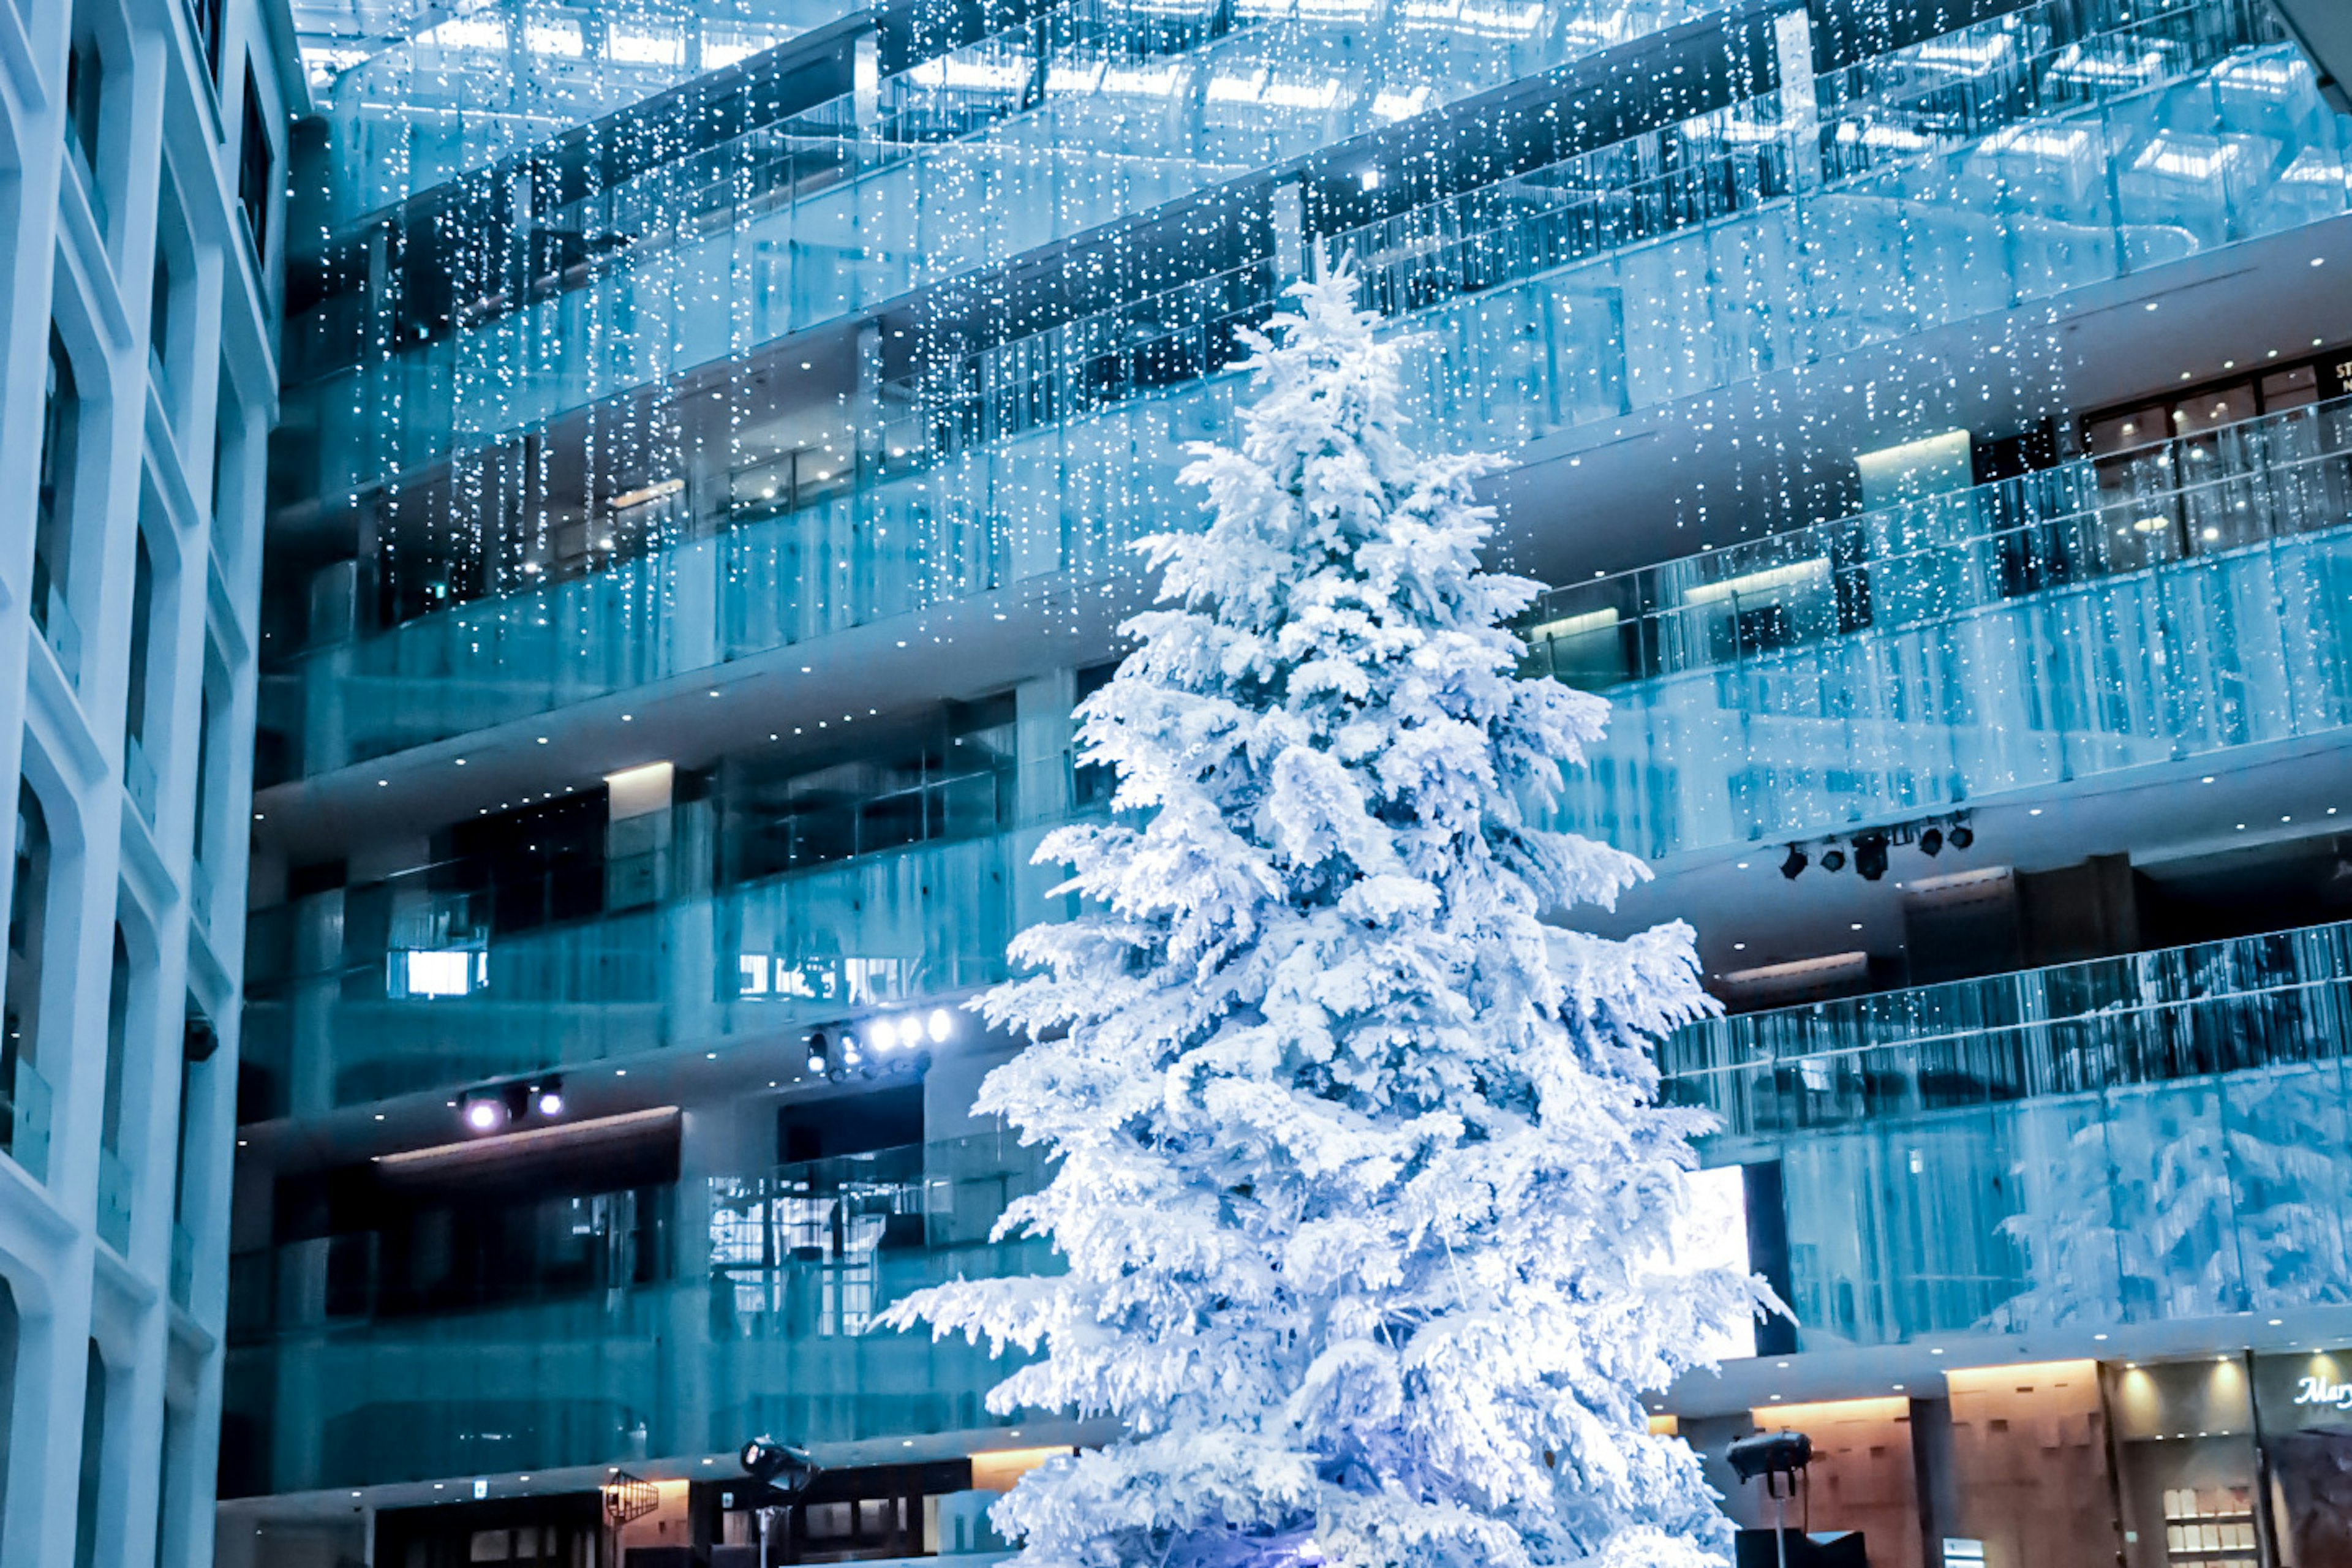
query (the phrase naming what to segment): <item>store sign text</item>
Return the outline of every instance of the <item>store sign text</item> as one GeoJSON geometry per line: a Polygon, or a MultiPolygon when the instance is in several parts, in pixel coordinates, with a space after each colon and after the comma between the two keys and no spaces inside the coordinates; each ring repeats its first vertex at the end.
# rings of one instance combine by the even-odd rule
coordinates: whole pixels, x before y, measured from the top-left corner
{"type": "Polygon", "coordinates": [[[2352,1410],[2352,1383],[2336,1383],[2320,1376],[2307,1376],[2299,1380],[2294,1404],[2298,1405],[2329,1405],[2340,1410],[2352,1410]]]}

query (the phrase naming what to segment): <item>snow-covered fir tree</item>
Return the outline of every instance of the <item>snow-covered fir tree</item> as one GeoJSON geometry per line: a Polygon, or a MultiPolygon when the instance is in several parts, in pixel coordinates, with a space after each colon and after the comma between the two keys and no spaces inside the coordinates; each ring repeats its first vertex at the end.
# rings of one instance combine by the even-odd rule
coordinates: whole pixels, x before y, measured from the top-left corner
{"type": "Polygon", "coordinates": [[[1417,453],[1403,441],[1399,344],[1380,339],[1345,270],[1294,290],[1302,307],[1256,342],[1240,450],[1201,447],[1186,479],[1205,487],[1208,529],[1147,540],[1165,605],[1130,622],[1136,650],[1079,711],[1083,755],[1117,770],[1116,820],[1063,829],[1045,843],[1097,913],[1025,932],[1013,950],[1028,974],[983,998],[985,1015],[1035,1042],[988,1078],[977,1103],[1059,1158],[1051,1184],[1009,1211],[1001,1231],[1051,1236],[1066,1275],[950,1283],[908,1299],[888,1320],[1044,1352],[992,1391],[990,1406],[1116,1417],[1122,1439],[1032,1471],[996,1509],[1024,1568],[1197,1568],[1304,1563],[1456,1568],[1587,1563],[1661,1568],[1715,1560],[1729,1531],[1688,1447],[1649,1433],[1643,1402],[1757,1310],[1760,1286],[1675,1254],[1698,1116],[1658,1104],[1653,1038],[1707,1009],[1687,928],[1671,924],[1618,942],[1543,924],[1546,912],[1610,903],[1644,871],[1631,857],[1532,819],[1603,725],[1601,700],[1515,674],[1520,647],[1503,626],[1537,585],[1479,567],[1492,517],[1471,492],[1492,458],[1417,453]]]}

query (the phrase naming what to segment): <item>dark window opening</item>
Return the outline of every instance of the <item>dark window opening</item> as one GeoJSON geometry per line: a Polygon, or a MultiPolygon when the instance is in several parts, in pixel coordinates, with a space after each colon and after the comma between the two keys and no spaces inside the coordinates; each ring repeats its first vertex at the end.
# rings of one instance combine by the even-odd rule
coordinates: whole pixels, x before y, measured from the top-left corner
{"type": "Polygon", "coordinates": [[[238,198],[247,218],[257,261],[265,258],[268,251],[269,199],[273,158],[268,124],[261,104],[257,83],[249,63],[245,73],[244,110],[238,174],[238,198]]]}

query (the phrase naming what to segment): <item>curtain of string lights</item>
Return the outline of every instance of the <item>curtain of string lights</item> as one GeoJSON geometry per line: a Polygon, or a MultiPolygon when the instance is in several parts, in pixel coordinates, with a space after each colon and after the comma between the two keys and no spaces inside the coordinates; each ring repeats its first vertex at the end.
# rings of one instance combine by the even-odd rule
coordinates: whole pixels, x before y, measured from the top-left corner
{"type": "Polygon", "coordinates": [[[2068,410],[2058,322],[2069,290],[2344,210],[2346,122],[2322,107],[2310,68],[2252,0],[2038,0],[1956,29],[1899,4],[1803,9],[1681,0],[1107,0],[996,6],[929,0],[858,22],[700,5],[479,5],[363,58],[315,53],[326,132],[301,166],[309,220],[289,310],[289,447],[306,457],[310,524],[368,565],[367,637],[339,669],[470,684],[444,732],[898,616],[908,639],[948,641],[956,607],[1050,583],[1047,621],[1137,593],[1129,540],[1191,517],[1184,447],[1228,429],[1244,330],[1266,320],[1290,277],[1348,258],[1366,300],[1415,335],[1418,409],[1458,447],[1597,442],[1667,419],[1699,450],[1722,421],[1731,473],[1659,497],[1659,535],[1691,558],[1853,511],[1852,480],[1823,476],[1854,444],[1827,406],[1944,417],[1981,397],[2015,426],[2068,410]],[[1843,356],[1876,354],[1858,390],[1843,356]]]}

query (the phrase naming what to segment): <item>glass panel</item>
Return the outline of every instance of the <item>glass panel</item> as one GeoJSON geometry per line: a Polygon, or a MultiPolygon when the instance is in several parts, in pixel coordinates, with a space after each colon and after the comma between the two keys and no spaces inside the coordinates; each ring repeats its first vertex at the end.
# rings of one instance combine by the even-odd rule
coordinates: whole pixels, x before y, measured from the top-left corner
{"type": "MultiPolygon", "coordinates": [[[[255,1426],[266,1470],[255,1479],[276,1491],[639,1459],[733,1444],[743,1431],[793,1431],[802,1441],[830,1444],[919,1431],[1020,1425],[985,1413],[981,1395],[1012,1367],[961,1342],[876,1332],[872,1315],[912,1290],[949,1278],[1004,1276],[1052,1267],[1042,1245],[988,1241],[996,1215],[1043,1180],[1035,1154],[991,1134],[715,1179],[677,1194],[708,1218],[709,1251],[657,1280],[555,1300],[427,1317],[383,1315],[363,1300],[346,1300],[331,1325],[297,1311],[267,1325],[247,1321],[231,1356],[229,1406],[255,1426]],[[320,1440],[272,1444],[267,1436],[283,1423],[320,1440]]],[[[327,1255],[309,1243],[240,1258],[241,1269],[275,1271],[278,1302],[321,1301],[327,1255]]]]}

